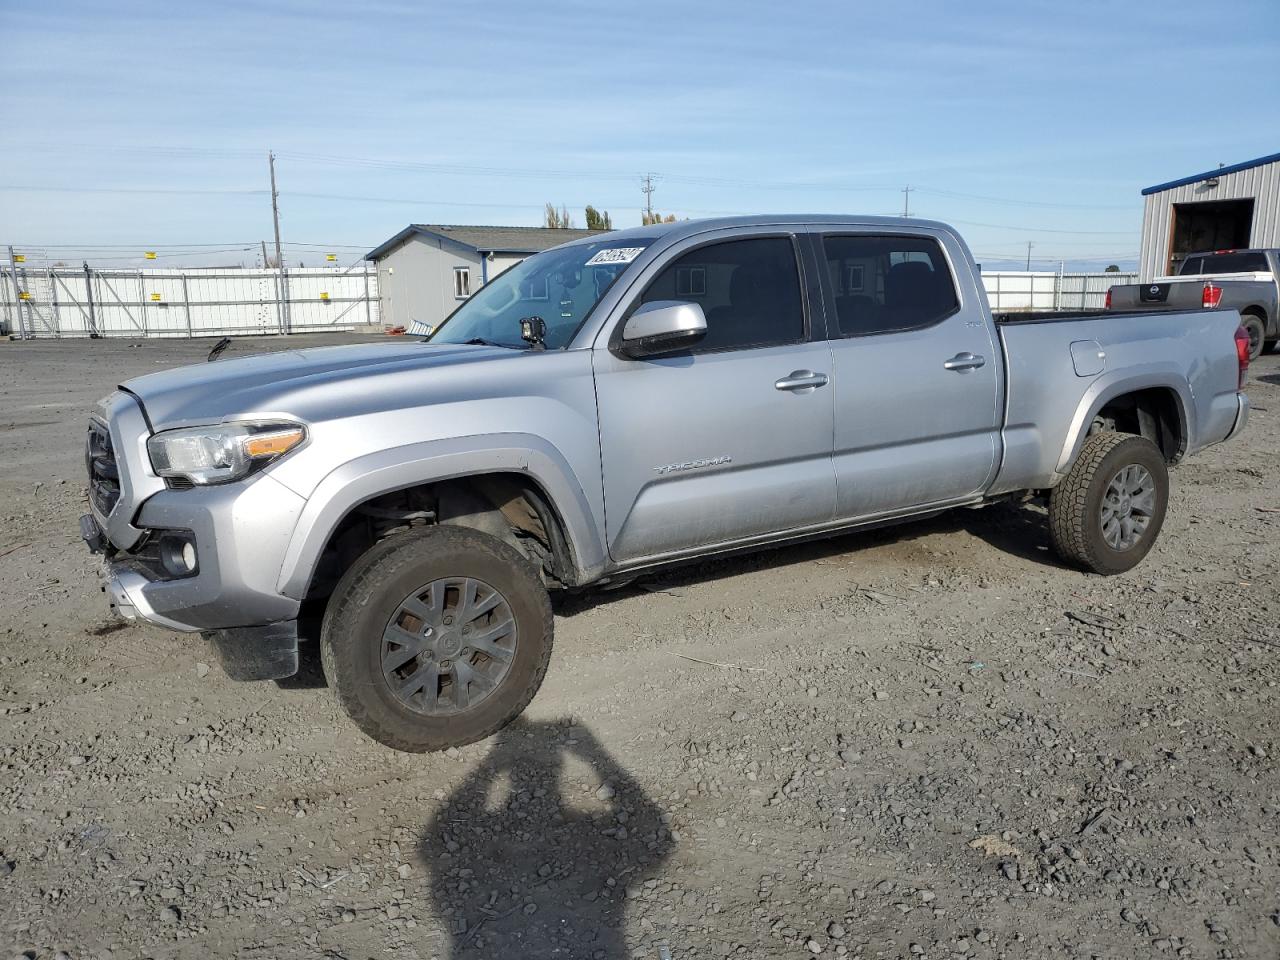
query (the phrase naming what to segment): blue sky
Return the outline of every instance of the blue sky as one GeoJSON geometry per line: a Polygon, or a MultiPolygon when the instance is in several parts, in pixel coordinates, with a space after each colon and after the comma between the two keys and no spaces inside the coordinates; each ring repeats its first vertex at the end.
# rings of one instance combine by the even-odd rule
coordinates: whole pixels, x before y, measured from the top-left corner
{"type": "Polygon", "coordinates": [[[747,212],[901,212],[907,185],[912,214],[955,222],[984,264],[1025,258],[1028,241],[1037,266],[1128,264],[1137,257],[1142,187],[1280,150],[1280,4],[1275,1],[1064,3],[911,0],[831,3],[675,2],[301,3],[7,3],[0,4],[7,134],[0,152],[0,242],[20,244],[34,258],[128,264],[148,248],[170,262],[254,262],[241,248],[271,236],[266,154],[276,150],[287,260],[317,264],[330,249],[347,263],[409,222],[537,224],[545,201],[568,205],[580,223],[586,202],[610,211],[616,226],[639,222],[641,173],[658,174],[655,207],[682,217],[747,212]]]}

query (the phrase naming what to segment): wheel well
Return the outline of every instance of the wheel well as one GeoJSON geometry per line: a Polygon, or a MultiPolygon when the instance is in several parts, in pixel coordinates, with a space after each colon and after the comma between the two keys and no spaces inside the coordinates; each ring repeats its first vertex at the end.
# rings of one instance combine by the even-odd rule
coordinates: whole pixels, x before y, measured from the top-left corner
{"type": "Polygon", "coordinates": [[[563,522],[545,491],[525,473],[489,473],[420,484],[388,492],[354,506],[336,525],[322,550],[308,586],[306,601],[314,606],[325,602],[339,579],[361,555],[377,542],[415,527],[437,524],[467,526],[505,541],[530,559],[549,585],[572,585],[575,581],[572,548],[565,533],[563,522]]]}
{"type": "Polygon", "coordinates": [[[1108,400],[1095,416],[1089,428],[1089,435],[1105,430],[1110,430],[1142,436],[1156,444],[1169,464],[1175,462],[1181,457],[1186,445],[1186,426],[1182,418],[1180,403],[1176,394],[1169,388],[1151,388],[1128,393],[1108,400]]]}
{"type": "Polygon", "coordinates": [[[1265,310],[1262,306],[1256,305],[1251,305],[1239,310],[1242,318],[1249,316],[1254,317],[1260,321],[1263,327],[1263,336],[1266,337],[1269,332],[1268,327],[1268,318],[1265,310]]]}

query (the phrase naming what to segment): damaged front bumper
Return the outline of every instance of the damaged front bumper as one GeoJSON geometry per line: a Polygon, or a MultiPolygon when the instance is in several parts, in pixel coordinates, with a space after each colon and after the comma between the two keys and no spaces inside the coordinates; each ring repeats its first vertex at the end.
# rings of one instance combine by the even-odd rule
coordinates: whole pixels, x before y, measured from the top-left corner
{"type": "MultiPolygon", "coordinates": [[[[104,559],[101,568],[102,589],[107,595],[112,613],[126,620],[145,622],[183,633],[200,633],[210,642],[227,676],[236,681],[284,679],[297,673],[299,668],[299,641],[297,620],[290,620],[257,626],[211,629],[203,629],[171,618],[155,610],[149,603],[144,589],[151,581],[142,573],[104,559]]],[[[104,539],[91,515],[81,518],[81,531],[87,545],[95,553],[103,552],[104,539]]]]}
{"type": "Polygon", "coordinates": [[[99,574],[112,611],[124,619],[143,622],[186,634],[200,633],[210,640],[228,676],[237,680],[282,679],[298,671],[297,600],[281,595],[275,588],[281,556],[301,505],[300,498],[265,476],[241,484],[191,490],[166,490],[152,496],[138,511],[137,524],[144,535],[129,552],[117,549],[93,513],[80,518],[80,533],[88,549],[103,557],[99,574]],[[155,537],[178,529],[191,539],[199,559],[191,575],[171,576],[157,569],[150,545],[155,537]]]}

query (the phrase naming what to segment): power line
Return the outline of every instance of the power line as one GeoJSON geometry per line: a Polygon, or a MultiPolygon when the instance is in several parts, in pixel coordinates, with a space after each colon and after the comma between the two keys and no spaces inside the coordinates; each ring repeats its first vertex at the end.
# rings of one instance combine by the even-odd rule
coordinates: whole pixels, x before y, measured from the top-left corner
{"type": "MultiPolygon", "coordinates": [[[[428,199],[413,199],[401,197],[377,197],[288,190],[284,192],[284,196],[372,203],[383,203],[399,205],[417,205],[491,209],[523,209],[543,211],[546,204],[512,202],[483,202],[428,199]]],[[[743,215],[742,210],[718,210],[683,207],[677,208],[679,212],[731,216],[743,215]]],[[[628,204],[596,200],[592,204],[598,207],[628,210],[639,209],[628,204]]],[[[585,203],[566,204],[574,208],[586,207],[585,203]]]]}
{"type": "MultiPolygon", "coordinates": [[[[1111,262],[1119,260],[1130,260],[1135,259],[1139,256],[1139,252],[1123,253],[1118,253],[1105,256],[1079,256],[1059,251],[1056,255],[1046,255],[1034,259],[1055,261],[1063,259],[1080,262],[1111,262]]],[[[1025,253],[1005,253],[983,252],[973,251],[974,257],[985,261],[995,260],[1000,261],[1016,262],[1025,259],[1025,253]]]]}
{"type": "MultiPolygon", "coordinates": [[[[170,252],[200,252],[206,248],[222,248],[249,249],[259,241],[206,243],[172,243],[154,240],[133,243],[95,244],[19,243],[15,242],[13,246],[20,251],[68,250],[73,251],[100,251],[133,250],[141,251],[163,249],[170,252]]],[[[281,241],[284,247],[303,247],[333,250],[370,250],[375,244],[312,243],[289,241],[281,241]]]]}
{"type": "Polygon", "coordinates": [[[1077,230],[1068,230],[983,223],[947,217],[946,222],[954,224],[962,224],[968,226],[973,226],[1038,233],[1078,235],[1088,236],[1097,235],[1120,235],[1129,236],[1135,234],[1135,230],[1115,231],[1077,230]]]}
{"type": "MultiPolygon", "coordinates": [[[[635,175],[615,170],[573,170],[565,168],[518,168],[452,163],[435,163],[427,161],[325,154],[302,151],[280,151],[277,158],[309,163],[418,170],[442,174],[476,175],[539,179],[591,177],[595,179],[622,182],[631,181],[635,175]]],[[[259,151],[245,148],[204,147],[169,145],[60,144],[23,144],[24,149],[64,153],[69,149],[105,151],[153,156],[228,158],[250,158],[260,156],[259,151]]],[[[900,187],[888,184],[869,184],[859,185],[812,181],[754,180],[747,178],[667,173],[663,178],[666,182],[696,185],[721,185],[747,187],[755,189],[816,189],[834,191],[877,192],[900,191],[900,187]]],[[[1002,197],[926,187],[911,188],[935,196],[1021,206],[1089,210],[1129,210],[1128,205],[1084,204],[1002,197]]]]}
{"type": "MultiPolygon", "coordinates": [[[[183,252],[157,253],[156,259],[163,259],[186,258],[197,256],[215,255],[225,253],[240,253],[247,252],[253,249],[253,245],[222,249],[204,250],[197,252],[183,252]]],[[[131,262],[145,259],[140,255],[104,255],[82,250],[74,251],[96,262],[117,262],[124,261],[131,262]]],[[[57,261],[81,259],[81,256],[73,256],[69,252],[61,255],[57,254],[51,256],[46,253],[41,259],[57,261]]],[[[26,247],[25,250],[28,257],[34,256],[33,251],[38,251],[39,248],[26,247]]]]}
{"type": "Polygon", "coordinates": [[[195,195],[229,195],[258,196],[265,195],[268,191],[247,189],[178,188],[135,188],[113,187],[75,187],[32,185],[22,185],[2,184],[0,190],[6,191],[88,193],[121,194],[195,195]]]}
{"type": "Polygon", "coordinates": [[[1033,207],[1074,209],[1081,210],[1134,210],[1132,205],[1100,205],[1050,202],[996,197],[928,188],[916,188],[921,192],[929,195],[957,199],[968,199],[994,203],[1033,207]]]}

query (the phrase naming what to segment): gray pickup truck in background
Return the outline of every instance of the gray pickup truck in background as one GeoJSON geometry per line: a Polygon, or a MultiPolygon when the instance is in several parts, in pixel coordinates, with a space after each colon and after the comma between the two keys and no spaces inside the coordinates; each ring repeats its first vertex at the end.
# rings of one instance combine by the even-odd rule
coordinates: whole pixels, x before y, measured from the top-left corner
{"type": "Polygon", "coordinates": [[[1265,350],[1272,351],[1280,340],[1280,249],[1245,249],[1192,253],[1184,260],[1176,277],[1161,277],[1148,284],[1114,285],[1107,294],[1107,309],[1118,311],[1155,310],[1233,309],[1240,313],[1242,325],[1249,339],[1250,358],[1254,359],[1265,350]]]}
{"type": "Polygon", "coordinates": [[[211,639],[231,677],[277,679],[297,671],[299,640],[318,635],[326,677],[349,716],[370,736],[398,750],[434,750],[485,738],[519,715],[538,689],[551,657],[553,620],[548,590],[617,583],[669,564],[1048,492],[1050,538],[1065,561],[1102,575],[1128,571],[1150,551],[1166,514],[1169,465],[1243,429],[1249,413],[1236,311],[1002,317],[992,317],[970,250],[948,225],[914,219],[820,216],[767,216],[657,225],[585,238],[533,256],[492,279],[426,339],[280,352],[175,369],[130,380],[101,402],[88,427],[89,512],[80,522],[88,546],[104,553],[106,589],[120,614],[211,639]]]}

